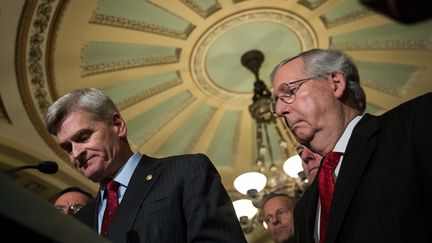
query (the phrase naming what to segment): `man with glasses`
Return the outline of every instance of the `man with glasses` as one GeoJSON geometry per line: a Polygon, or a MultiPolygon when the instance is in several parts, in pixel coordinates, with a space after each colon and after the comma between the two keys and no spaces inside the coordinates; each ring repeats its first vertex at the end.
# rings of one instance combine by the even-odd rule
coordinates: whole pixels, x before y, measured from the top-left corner
{"type": "Polygon", "coordinates": [[[93,200],[93,195],[90,193],[78,187],[74,186],[75,187],[70,187],[66,188],[57,194],[54,204],[55,208],[60,212],[66,215],[72,215],[76,213],[83,207],[89,203],[93,200]]]}
{"type": "Polygon", "coordinates": [[[367,242],[430,242],[429,226],[432,215],[432,162],[432,149],[426,149],[431,146],[432,128],[432,94],[428,93],[406,102],[379,116],[364,114],[366,102],[365,94],[360,85],[360,77],[354,61],[346,54],[337,50],[312,49],[285,60],[275,67],[271,75],[274,99],[272,106],[274,113],[283,118],[298,142],[323,156],[316,180],[306,191],[296,206],[294,215],[296,243],[321,242],[360,243],[367,242]]]}
{"type": "Polygon", "coordinates": [[[263,221],[267,226],[267,230],[270,234],[272,238],[275,243],[289,243],[294,242],[293,233],[294,235],[294,223],[293,214],[294,204],[294,199],[288,195],[283,193],[274,193],[270,194],[263,199],[261,206],[263,221]]]}

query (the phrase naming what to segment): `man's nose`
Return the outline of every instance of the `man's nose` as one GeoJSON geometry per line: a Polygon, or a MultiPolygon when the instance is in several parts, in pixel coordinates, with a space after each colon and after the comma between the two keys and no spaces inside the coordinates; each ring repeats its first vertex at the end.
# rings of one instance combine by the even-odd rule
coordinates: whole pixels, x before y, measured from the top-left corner
{"type": "Polygon", "coordinates": [[[280,220],[279,216],[276,215],[274,218],[274,220],[272,222],[273,225],[276,225],[280,223],[280,220]]]}
{"type": "Polygon", "coordinates": [[[82,147],[81,145],[76,143],[72,143],[72,147],[71,156],[73,159],[79,159],[80,155],[81,157],[82,151],[82,147]]]}
{"type": "Polygon", "coordinates": [[[314,155],[309,151],[306,149],[304,150],[303,151],[301,155],[302,160],[307,164],[310,160],[314,159],[314,155]]]}
{"type": "Polygon", "coordinates": [[[282,117],[290,113],[290,104],[288,104],[282,101],[279,101],[276,103],[275,110],[276,115],[282,117]]]}

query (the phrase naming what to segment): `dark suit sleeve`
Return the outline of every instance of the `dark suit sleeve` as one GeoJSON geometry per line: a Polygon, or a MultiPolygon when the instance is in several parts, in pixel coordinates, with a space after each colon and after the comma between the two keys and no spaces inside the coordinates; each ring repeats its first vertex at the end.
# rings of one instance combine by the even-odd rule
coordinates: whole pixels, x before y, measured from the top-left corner
{"type": "Polygon", "coordinates": [[[221,178],[213,165],[205,155],[199,154],[192,157],[187,161],[185,179],[183,206],[187,223],[187,242],[246,242],[245,238],[236,215],[231,201],[226,191],[221,182],[221,178]]]}
{"type": "Polygon", "coordinates": [[[429,178],[432,174],[432,150],[430,147],[431,143],[432,131],[432,92],[422,96],[418,99],[418,103],[413,105],[417,108],[417,112],[413,115],[409,114],[406,116],[414,116],[412,126],[405,128],[413,133],[414,142],[413,147],[414,149],[412,163],[418,164],[421,177],[424,181],[425,186],[425,190],[428,190],[431,198],[432,196],[432,180],[429,178]]]}

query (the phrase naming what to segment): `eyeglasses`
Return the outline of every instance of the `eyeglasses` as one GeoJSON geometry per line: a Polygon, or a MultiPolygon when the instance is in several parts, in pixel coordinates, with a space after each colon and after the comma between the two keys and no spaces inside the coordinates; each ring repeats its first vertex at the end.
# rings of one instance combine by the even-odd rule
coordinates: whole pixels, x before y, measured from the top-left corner
{"type": "Polygon", "coordinates": [[[57,210],[62,213],[67,215],[70,214],[76,214],[80,209],[84,207],[84,205],[78,204],[74,205],[69,205],[71,206],[62,205],[57,205],[55,206],[56,210],[57,210]]]}
{"type": "Polygon", "coordinates": [[[272,101],[270,105],[270,109],[273,114],[277,116],[276,109],[277,102],[280,100],[286,104],[290,104],[294,102],[295,100],[295,95],[301,86],[301,85],[307,81],[314,79],[316,79],[316,77],[310,77],[298,80],[287,83],[283,83],[279,86],[278,91],[278,96],[276,97],[272,97],[272,101]]]}
{"type": "Polygon", "coordinates": [[[267,225],[272,223],[276,220],[274,219],[278,219],[282,216],[287,216],[290,211],[290,210],[283,208],[277,210],[274,216],[272,215],[267,215],[263,220],[267,225]]]}

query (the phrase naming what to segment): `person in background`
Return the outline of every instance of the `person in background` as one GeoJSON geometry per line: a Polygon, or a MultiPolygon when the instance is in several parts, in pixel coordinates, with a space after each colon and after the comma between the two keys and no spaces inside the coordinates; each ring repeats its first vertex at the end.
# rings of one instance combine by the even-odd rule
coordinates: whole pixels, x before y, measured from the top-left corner
{"type": "Polygon", "coordinates": [[[274,193],[266,196],[262,201],[261,208],[263,220],[267,226],[267,230],[270,234],[272,238],[275,243],[289,243],[294,242],[294,223],[293,212],[295,203],[293,198],[288,195],[284,193],[274,193]]]}
{"type": "Polygon", "coordinates": [[[379,116],[363,114],[366,106],[366,96],[360,84],[360,78],[357,67],[352,58],[341,51],[332,49],[312,49],[303,52],[292,58],[285,59],[277,65],[271,75],[274,99],[271,106],[277,115],[284,118],[286,123],[298,142],[323,156],[316,183],[311,184],[296,205],[294,216],[296,242],[303,243],[320,242],[335,243],[430,242],[429,226],[432,215],[432,168],[431,164],[432,150],[427,148],[432,145],[432,93],[427,93],[404,103],[379,116]]]}
{"type": "Polygon", "coordinates": [[[208,157],[202,154],[182,155],[163,158],[153,158],[132,150],[128,140],[126,123],[111,98],[99,90],[92,88],[76,89],[61,97],[50,106],[45,116],[45,120],[48,131],[55,136],[61,148],[67,152],[74,167],[89,179],[100,184],[100,189],[96,200],[76,213],[76,217],[113,242],[156,242],[162,243],[180,242],[246,242],[246,241],[229,196],[222,184],[220,176],[208,157]]]}
{"type": "Polygon", "coordinates": [[[415,24],[424,21],[430,20],[432,17],[432,2],[424,0],[412,0],[408,1],[404,0],[359,0],[360,3],[374,11],[384,14],[390,18],[404,24],[415,24]]]}
{"type": "Polygon", "coordinates": [[[68,187],[58,193],[55,200],[53,204],[58,211],[66,215],[72,215],[78,212],[82,208],[91,202],[94,198],[92,194],[84,190],[79,187],[74,186],[72,187],[68,187]]]}
{"type": "Polygon", "coordinates": [[[297,144],[296,146],[296,150],[302,161],[302,164],[303,170],[305,174],[309,184],[311,184],[314,180],[318,171],[322,157],[321,155],[313,152],[309,149],[301,144],[297,144]]]}

